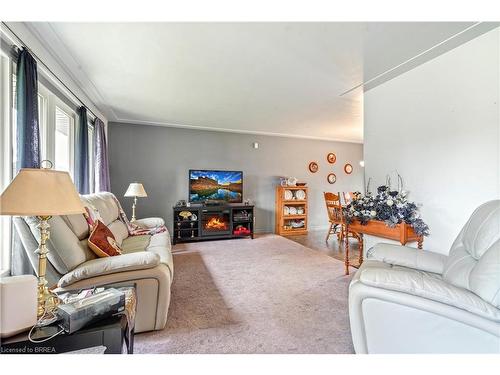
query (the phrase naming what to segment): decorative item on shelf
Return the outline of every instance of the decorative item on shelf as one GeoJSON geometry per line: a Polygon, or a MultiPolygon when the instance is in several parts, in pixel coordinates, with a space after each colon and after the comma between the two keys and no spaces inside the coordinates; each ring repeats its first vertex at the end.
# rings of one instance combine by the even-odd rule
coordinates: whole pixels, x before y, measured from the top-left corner
{"type": "Polygon", "coordinates": [[[192,215],[193,214],[189,211],[181,211],[179,214],[179,216],[183,218],[183,220],[188,220],[192,215]]]}
{"type": "Polygon", "coordinates": [[[251,200],[249,199],[245,199],[244,201],[244,205],[249,206],[247,205],[251,205],[251,200]]]}
{"type": "Polygon", "coordinates": [[[284,191],[284,196],[285,200],[293,200],[294,196],[292,192],[292,191],[287,189],[287,190],[284,191]]]}
{"type": "Polygon", "coordinates": [[[305,225],[305,221],[301,219],[296,219],[298,220],[293,220],[291,221],[291,225],[293,229],[303,228],[305,225]]]}
{"type": "Polygon", "coordinates": [[[365,196],[359,194],[358,197],[346,206],[346,218],[349,223],[355,220],[359,221],[362,225],[366,225],[370,220],[377,220],[382,221],[391,228],[403,222],[411,226],[416,234],[420,236],[427,236],[429,233],[429,227],[420,217],[417,206],[414,202],[410,202],[407,197],[408,193],[405,191],[390,190],[390,186],[382,185],[377,188],[377,193],[374,197],[369,191],[365,196]]]}
{"type": "Polygon", "coordinates": [[[147,197],[147,194],[142,184],[137,182],[135,182],[130,184],[127,190],[124,195],[126,197],[132,197],[134,198],[132,208],[132,215],[131,222],[134,222],[136,219],[136,212],[137,198],[140,197],[147,197]]]}
{"type": "Polygon", "coordinates": [[[52,162],[48,168],[34,169],[21,169],[17,175],[5,190],[0,197],[0,215],[23,216],[37,216],[39,221],[40,239],[38,248],[35,252],[38,256],[38,280],[37,315],[39,319],[45,316],[44,320],[52,320],[55,316],[54,312],[59,302],[58,297],[48,289],[45,277],[46,273],[48,251],[47,246],[50,236],[50,230],[49,219],[53,216],[84,214],[85,210],[71,178],[67,172],[52,170],[52,162]]]}
{"type": "Polygon", "coordinates": [[[233,234],[238,235],[248,235],[251,233],[250,229],[246,227],[243,225],[237,225],[235,229],[233,230],[233,234]]]}
{"type": "Polygon", "coordinates": [[[284,206],[284,215],[289,215],[290,213],[290,208],[288,206],[284,206]]]}
{"type": "Polygon", "coordinates": [[[312,173],[316,173],[319,169],[318,163],[316,162],[310,162],[308,167],[310,172],[312,173]]]}
{"type": "Polygon", "coordinates": [[[187,207],[187,205],[186,200],[179,200],[175,205],[175,207],[187,207]]]}
{"type": "Polygon", "coordinates": [[[303,207],[298,207],[297,210],[297,214],[299,215],[303,215],[304,213],[305,212],[303,207]]]}
{"type": "Polygon", "coordinates": [[[296,215],[297,213],[297,208],[293,206],[289,208],[289,215],[296,215]]]}
{"type": "Polygon", "coordinates": [[[303,187],[307,185],[307,183],[305,182],[298,182],[297,181],[296,186],[301,187],[303,187]]]}
{"type": "Polygon", "coordinates": [[[328,173],[327,179],[328,183],[333,184],[336,182],[336,175],[334,173],[330,173],[329,175],[328,173]]]}
{"type": "Polygon", "coordinates": [[[297,186],[298,181],[297,178],[293,177],[280,177],[280,186],[286,187],[287,186],[293,187],[297,186]]]}
{"type": "Polygon", "coordinates": [[[246,210],[240,210],[242,211],[235,212],[233,216],[233,221],[236,222],[248,221],[252,220],[252,213],[246,210]]]}
{"type": "Polygon", "coordinates": [[[304,190],[297,190],[295,193],[295,198],[298,200],[305,200],[306,196],[306,194],[304,190]]]}
{"type": "Polygon", "coordinates": [[[347,174],[351,174],[353,172],[353,168],[351,164],[345,164],[344,168],[344,172],[347,174]]]}
{"type": "Polygon", "coordinates": [[[327,160],[330,164],[334,164],[336,161],[336,155],[333,153],[328,153],[327,156],[327,160]]]}
{"type": "Polygon", "coordinates": [[[198,218],[196,214],[194,213],[192,213],[190,219],[191,217],[191,221],[197,221],[198,218]]]}

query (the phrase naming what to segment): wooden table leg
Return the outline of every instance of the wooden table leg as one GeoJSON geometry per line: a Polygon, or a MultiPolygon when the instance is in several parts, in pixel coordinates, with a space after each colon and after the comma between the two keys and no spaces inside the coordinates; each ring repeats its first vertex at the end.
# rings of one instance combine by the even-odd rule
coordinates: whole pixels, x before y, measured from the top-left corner
{"type": "Polygon", "coordinates": [[[348,229],[346,225],[345,245],[345,257],[344,261],[345,267],[345,275],[349,275],[349,242],[348,229]]]}
{"type": "Polygon", "coordinates": [[[362,234],[358,234],[359,248],[359,266],[363,265],[362,264],[364,259],[363,260],[364,254],[363,256],[364,248],[363,236],[362,234]]]}
{"type": "Polygon", "coordinates": [[[418,249],[423,249],[423,236],[420,236],[418,239],[417,245],[418,243],[418,249]]]}

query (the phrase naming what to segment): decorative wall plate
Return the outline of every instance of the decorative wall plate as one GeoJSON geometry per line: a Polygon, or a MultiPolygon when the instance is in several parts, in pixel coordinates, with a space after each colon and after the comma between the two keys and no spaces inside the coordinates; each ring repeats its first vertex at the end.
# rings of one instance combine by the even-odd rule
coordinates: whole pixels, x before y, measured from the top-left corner
{"type": "Polygon", "coordinates": [[[330,164],[334,164],[336,161],[336,155],[333,153],[328,153],[327,156],[327,160],[330,164]]]}
{"type": "Polygon", "coordinates": [[[327,180],[330,184],[334,184],[336,181],[336,175],[334,173],[330,173],[329,175],[328,173],[327,180]]]}
{"type": "Polygon", "coordinates": [[[345,173],[347,174],[351,174],[353,170],[353,168],[351,164],[345,164],[344,169],[345,173]]]}
{"type": "Polygon", "coordinates": [[[296,199],[301,200],[305,200],[306,196],[306,194],[304,190],[297,190],[295,194],[296,199]]]}
{"type": "Polygon", "coordinates": [[[285,200],[291,200],[293,199],[293,195],[292,191],[287,189],[287,190],[284,191],[284,196],[285,200]]]}
{"type": "Polygon", "coordinates": [[[309,165],[309,170],[311,173],[315,173],[319,170],[319,166],[318,166],[317,162],[310,162],[309,165]]]}

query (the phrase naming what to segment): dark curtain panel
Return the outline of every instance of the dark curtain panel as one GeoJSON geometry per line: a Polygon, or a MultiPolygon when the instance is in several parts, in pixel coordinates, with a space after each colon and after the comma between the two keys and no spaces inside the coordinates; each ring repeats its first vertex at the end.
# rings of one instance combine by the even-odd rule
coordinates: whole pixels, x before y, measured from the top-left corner
{"type": "MultiPolygon", "coordinates": [[[[38,119],[38,87],[37,64],[34,58],[25,48],[18,54],[16,74],[16,110],[17,114],[16,137],[17,160],[16,169],[17,171],[22,168],[40,168],[40,135],[38,119]]],[[[10,271],[12,275],[31,274],[35,274],[17,232],[13,230],[10,271]]],[[[37,249],[27,249],[26,251],[34,251],[37,249]]]]}
{"type": "Polygon", "coordinates": [[[76,133],[75,156],[75,184],[77,189],[80,194],[89,194],[90,190],[89,177],[89,166],[88,162],[89,158],[88,149],[88,127],[87,112],[86,108],[82,106],[79,110],[79,122],[76,133]]]}
{"type": "Polygon", "coordinates": [[[94,158],[95,162],[94,175],[94,192],[105,191],[110,191],[110,180],[109,169],[108,154],[105,130],[103,121],[96,117],[94,124],[94,158]]]}
{"type": "Polygon", "coordinates": [[[38,88],[37,63],[29,52],[24,48],[18,55],[16,76],[17,74],[16,93],[17,127],[17,161],[16,170],[23,168],[40,168],[40,136],[38,118],[38,88]]]}

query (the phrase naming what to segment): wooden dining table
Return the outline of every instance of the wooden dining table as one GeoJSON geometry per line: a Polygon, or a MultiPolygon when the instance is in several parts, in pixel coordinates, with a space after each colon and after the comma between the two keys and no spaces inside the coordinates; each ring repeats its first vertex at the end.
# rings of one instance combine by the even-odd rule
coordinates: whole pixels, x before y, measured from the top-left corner
{"type": "MultiPolygon", "coordinates": [[[[359,251],[359,267],[362,264],[364,247],[363,242],[363,236],[364,234],[391,240],[400,242],[401,245],[405,245],[412,242],[417,242],[418,249],[422,249],[423,245],[423,236],[417,235],[412,227],[408,224],[404,222],[398,224],[394,227],[389,227],[385,222],[377,220],[371,220],[366,224],[362,224],[356,220],[348,224],[346,222],[346,233],[352,232],[358,235],[359,251]]],[[[349,275],[349,268],[350,264],[349,257],[349,246],[348,235],[345,238],[345,257],[344,261],[345,265],[345,275],[349,275]]]]}

